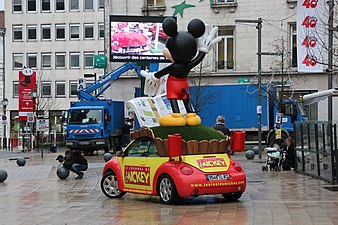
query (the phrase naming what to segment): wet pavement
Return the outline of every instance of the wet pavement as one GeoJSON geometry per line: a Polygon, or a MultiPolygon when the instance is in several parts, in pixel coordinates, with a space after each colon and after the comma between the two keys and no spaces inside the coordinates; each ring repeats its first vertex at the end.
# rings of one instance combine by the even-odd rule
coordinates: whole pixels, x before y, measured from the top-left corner
{"type": "MultiPolygon", "coordinates": [[[[0,224],[120,224],[134,225],[141,224],[185,224],[189,225],[200,224],[234,224],[238,225],[245,224],[256,224],[260,225],[267,224],[307,224],[338,224],[338,192],[332,192],[324,188],[330,185],[328,183],[289,171],[279,172],[271,171],[262,173],[260,160],[249,161],[245,159],[243,154],[237,154],[233,157],[241,163],[247,173],[247,190],[239,201],[231,203],[224,201],[221,195],[203,196],[196,198],[186,198],[178,205],[164,205],[159,203],[159,198],[155,197],[129,194],[120,199],[107,199],[100,190],[100,179],[104,162],[102,156],[88,156],[89,168],[82,180],[75,180],[76,175],[72,174],[65,180],[59,180],[56,175],[56,170],[58,163],[55,159],[59,153],[55,154],[46,154],[42,160],[39,153],[28,154],[29,158],[25,167],[18,167],[15,161],[7,159],[14,154],[4,157],[6,153],[0,150],[0,168],[7,170],[9,176],[5,183],[0,183],[0,224]]],[[[21,153],[14,153],[18,157],[21,153]]]]}

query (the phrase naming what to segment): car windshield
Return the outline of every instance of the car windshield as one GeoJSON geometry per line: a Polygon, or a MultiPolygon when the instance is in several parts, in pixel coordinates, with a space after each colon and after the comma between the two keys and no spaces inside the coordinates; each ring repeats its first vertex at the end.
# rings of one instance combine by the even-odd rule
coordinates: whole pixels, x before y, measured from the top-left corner
{"type": "Polygon", "coordinates": [[[70,110],[68,114],[68,124],[97,124],[102,123],[102,110],[89,110],[84,109],[80,110],[70,110]]]}

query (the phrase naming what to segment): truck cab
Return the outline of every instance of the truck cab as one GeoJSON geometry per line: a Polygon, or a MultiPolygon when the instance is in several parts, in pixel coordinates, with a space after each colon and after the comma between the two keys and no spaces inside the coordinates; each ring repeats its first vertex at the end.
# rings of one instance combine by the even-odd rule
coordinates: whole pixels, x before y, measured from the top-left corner
{"type": "MultiPolygon", "coordinates": [[[[280,113],[284,114],[283,115],[282,124],[282,128],[288,132],[293,132],[293,125],[295,121],[307,121],[307,116],[306,112],[303,107],[302,103],[298,100],[292,99],[286,99],[288,100],[283,100],[282,109],[280,113]]],[[[278,112],[276,108],[276,111],[275,116],[277,112],[278,112]]]]}
{"type": "Polygon", "coordinates": [[[97,101],[93,102],[89,105],[85,102],[72,102],[67,114],[67,133],[66,144],[69,149],[74,150],[80,150],[91,153],[97,150],[105,150],[105,152],[110,151],[114,143],[118,143],[121,136],[120,128],[122,128],[124,112],[123,102],[118,102],[109,100],[111,101],[97,101]],[[112,120],[112,114],[114,117],[112,120]]]}

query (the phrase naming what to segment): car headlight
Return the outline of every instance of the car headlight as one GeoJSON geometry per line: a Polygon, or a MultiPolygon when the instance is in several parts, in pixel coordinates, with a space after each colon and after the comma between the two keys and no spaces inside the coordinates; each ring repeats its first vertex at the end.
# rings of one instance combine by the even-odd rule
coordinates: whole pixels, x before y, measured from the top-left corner
{"type": "Polygon", "coordinates": [[[75,143],[71,142],[66,142],[66,145],[73,145],[75,143]]]}
{"type": "Polygon", "coordinates": [[[105,141],[96,141],[96,144],[99,145],[104,145],[105,143],[105,141]]]}

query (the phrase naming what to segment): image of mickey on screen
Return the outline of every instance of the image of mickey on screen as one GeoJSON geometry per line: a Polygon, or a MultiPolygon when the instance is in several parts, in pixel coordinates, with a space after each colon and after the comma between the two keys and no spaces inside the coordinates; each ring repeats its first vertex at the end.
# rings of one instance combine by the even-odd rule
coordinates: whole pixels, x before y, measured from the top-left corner
{"type": "Polygon", "coordinates": [[[189,22],[187,29],[187,31],[178,31],[178,27],[176,21],[172,18],[168,17],[163,22],[163,29],[168,38],[163,52],[164,56],[172,62],[172,64],[165,68],[157,72],[149,72],[142,70],[141,74],[145,79],[145,87],[144,91],[147,96],[154,96],[157,92],[160,85],[160,78],[165,75],[169,74],[167,82],[167,97],[171,105],[173,113],[170,115],[162,116],[159,121],[161,126],[184,126],[188,125],[192,126],[201,124],[201,119],[194,111],[191,105],[190,99],[189,88],[187,78],[191,69],[198,65],[217,42],[218,42],[222,39],[216,36],[219,28],[214,27],[208,35],[206,32],[205,24],[200,19],[194,19],[189,22]],[[178,100],[183,100],[187,112],[186,119],[179,109],[178,100]]]}

